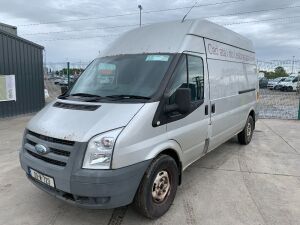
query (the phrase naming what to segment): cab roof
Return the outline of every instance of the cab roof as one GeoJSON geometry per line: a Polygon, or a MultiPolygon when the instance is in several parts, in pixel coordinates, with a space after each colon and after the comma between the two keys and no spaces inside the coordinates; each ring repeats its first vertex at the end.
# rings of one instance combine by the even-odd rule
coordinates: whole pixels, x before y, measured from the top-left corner
{"type": "Polygon", "coordinates": [[[156,53],[180,53],[186,37],[191,35],[194,36],[198,36],[228,44],[254,53],[254,48],[252,42],[248,39],[226,28],[206,20],[198,19],[194,19],[192,20],[187,20],[183,22],[179,21],[166,22],[153,24],[134,29],[125,33],[109,46],[100,56],[108,56],[126,54],[156,53]]]}

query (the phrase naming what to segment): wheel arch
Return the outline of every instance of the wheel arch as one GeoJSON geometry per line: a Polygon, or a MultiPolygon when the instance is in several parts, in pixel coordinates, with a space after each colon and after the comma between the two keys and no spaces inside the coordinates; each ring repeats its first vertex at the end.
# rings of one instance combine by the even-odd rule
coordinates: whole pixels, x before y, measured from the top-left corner
{"type": "Polygon", "coordinates": [[[180,185],[182,180],[182,163],[178,154],[174,149],[169,148],[167,149],[166,149],[160,152],[156,157],[158,157],[160,155],[167,155],[173,158],[175,161],[177,165],[179,173],[178,175],[179,177],[179,181],[178,185],[180,185]]]}
{"type": "Polygon", "coordinates": [[[250,115],[253,119],[254,125],[254,129],[255,129],[256,115],[254,107],[253,109],[252,107],[249,111],[248,116],[247,114],[246,122],[248,118],[250,115]]]}

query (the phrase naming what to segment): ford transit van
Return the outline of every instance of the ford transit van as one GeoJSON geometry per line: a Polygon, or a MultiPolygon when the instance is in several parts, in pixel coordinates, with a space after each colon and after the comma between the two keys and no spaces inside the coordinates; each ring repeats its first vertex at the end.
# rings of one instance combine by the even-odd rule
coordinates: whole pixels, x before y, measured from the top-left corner
{"type": "Polygon", "coordinates": [[[158,23],[129,31],[119,38],[89,65],[77,81],[69,90],[47,106],[31,119],[26,128],[20,155],[20,162],[29,180],[39,188],[60,199],[79,206],[97,209],[114,208],[134,203],[136,209],[148,218],[156,218],[164,214],[169,208],[174,200],[177,188],[183,180],[184,170],[195,161],[236,135],[240,144],[247,145],[251,140],[257,117],[256,107],[258,92],[258,81],[254,48],[251,41],[223,27],[204,20],[187,20],[183,22],[158,23]]]}

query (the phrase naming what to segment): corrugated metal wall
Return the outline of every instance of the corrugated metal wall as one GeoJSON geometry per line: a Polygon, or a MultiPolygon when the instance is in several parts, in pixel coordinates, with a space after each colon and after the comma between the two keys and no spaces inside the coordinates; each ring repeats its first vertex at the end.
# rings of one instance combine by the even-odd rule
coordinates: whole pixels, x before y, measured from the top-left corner
{"type": "Polygon", "coordinates": [[[0,30],[1,30],[5,31],[14,35],[17,35],[17,27],[16,27],[9,25],[1,23],[0,24],[0,30]]]}
{"type": "Polygon", "coordinates": [[[30,42],[18,37],[5,32],[0,31],[0,74],[5,75],[10,75],[14,74],[16,79],[16,95],[17,101],[0,102],[0,118],[35,112],[41,109],[45,105],[44,90],[43,63],[43,47],[30,42]]]}

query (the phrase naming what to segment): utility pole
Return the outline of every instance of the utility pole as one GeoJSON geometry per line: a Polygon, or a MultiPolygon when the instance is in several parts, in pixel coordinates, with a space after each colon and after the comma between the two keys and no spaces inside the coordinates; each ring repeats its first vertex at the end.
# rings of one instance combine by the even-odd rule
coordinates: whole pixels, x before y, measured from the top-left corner
{"type": "Polygon", "coordinates": [[[292,75],[294,72],[294,66],[295,60],[295,56],[293,56],[292,67],[292,75]]]}
{"type": "Polygon", "coordinates": [[[140,28],[142,23],[141,18],[142,20],[141,16],[141,12],[143,8],[142,9],[142,5],[138,5],[138,7],[140,11],[140,28]]]}

